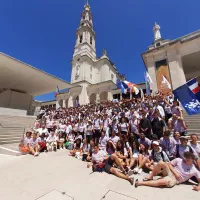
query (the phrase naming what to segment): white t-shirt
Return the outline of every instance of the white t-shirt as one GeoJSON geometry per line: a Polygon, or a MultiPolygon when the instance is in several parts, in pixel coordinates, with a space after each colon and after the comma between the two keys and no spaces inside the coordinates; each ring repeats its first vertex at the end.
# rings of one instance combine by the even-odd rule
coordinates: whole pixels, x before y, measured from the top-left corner
{"type": "Polygon", "coordinates": [[[198,143],[195,145],[190,142],[189,145],[190,146],[195,150],[198,155],[200,155],[200,144],[198,143]]]}
{"type": "Polygon", "coordinates": [[[40,138],[36,138],[35,141],[32,137],[30,141],[30,146],[33,147],[38,144],[39,141],[40,143],[40,138]]]}
{"type": "Polygon", "coordinates": [[[113,136],[115,137],[111,136],[110,139],[115,145],[116,145],[116,144],[119,140],[120,138],[117,136],[113,136]]]}
{"type": "Polygon", "coordinates": [[[100,119],[95,119],[94,122],[94,129],[96,130],[100,130],[100,123],[101,125],[100,119]]]}
{"type": "Polygon", "coordinates": [[[128,126],[129,128],[128,123],[122,123],[120,124],[119,125],[121,129],[121,131],[126,132],[128,132],[128,126]]]}
{"type": "Polygon", "coordinates": [[[39,132],[39,136],[43,134],[41,133],[45,133],[45,135],[49,135],[49,133],[46,127],[44,130],[43,128],[40,128],[36,130],[39,132]]]}
{"type": "Polygon", "coordinates": [[[107,141],[110,139],[106,136],[102,137],[104,138],[100,137],[99,141],[100,145],[100,149],[102,150],[105,150],[106,149],[107,141]]]}
{"type": "Polygon", "coordinates": [[[72,129],[72,126],[70,125],[69,124],[66,128],[66,133],[69,134],[69,133],[72,129]]]}
{"type": "Polygon", "coordinates": [[[98,163],[102,163],[104,160],[107,154],[105,151],[101,150],[99,150],[98,153],[93,153],[92,156],[92,162],[96,161],[94,162],[98,163]]]}
{"type": "Polygon", "coordinates": [[[177,171],[180,176],[181,176],[181,180],[179,180],[179,184],[180,183],[186,182],[189,179],[194,176],[198,179],[200,179],[200,173],[196,168],[194,165],[190,166],[185,163],[183,159],[179,158],[177,158],[172,161],[171,162],[172,166],[174,167],[175,171],[177,171]]]}
{"type": "Polygon", "coordinates": [[[23,143],[25,145],[30,144],[30,143],[32,139],[33,138],[29,137],[31,138],[25,137],[23,143]]]}

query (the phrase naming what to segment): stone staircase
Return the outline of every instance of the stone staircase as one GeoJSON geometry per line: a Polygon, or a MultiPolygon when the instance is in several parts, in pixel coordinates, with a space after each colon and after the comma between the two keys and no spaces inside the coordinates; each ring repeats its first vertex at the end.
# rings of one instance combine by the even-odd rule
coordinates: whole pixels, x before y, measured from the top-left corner
{"type": "Polygon", "coordinates": [[[1,145],[6,144],[19,143],[21,140],[23,135],[26,131],[32,127],[35,119],[35,117],[29,116],[12,116],[0,115],[0,143],[1,145]]]}
{"type": "Polygon", "coordinates": [[[188,115],[184,110],[183,115],[183,116],[187,126],[188,126],[187,133],[188,131],[188,136],[192,134],[193,133],[197,134],[199,137],[199,142],[200,140],[200,114],[194,115],[190,115],[192,116],[188,115]]]}

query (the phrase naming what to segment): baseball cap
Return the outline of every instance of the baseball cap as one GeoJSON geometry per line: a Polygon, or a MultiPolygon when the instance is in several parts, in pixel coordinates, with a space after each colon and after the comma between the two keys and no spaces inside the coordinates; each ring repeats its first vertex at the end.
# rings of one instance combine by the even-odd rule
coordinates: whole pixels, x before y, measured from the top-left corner
{"type": "Polygon", "coordinates": [[[159,142],[155,141],[154,140],[152,144],[159,146],[159,142]]]}
{"type": "Polygon", "coordinates": [[[184,139],[187,140],[189,139],[185,136],[181,136],[180,139],[184,139]]]}

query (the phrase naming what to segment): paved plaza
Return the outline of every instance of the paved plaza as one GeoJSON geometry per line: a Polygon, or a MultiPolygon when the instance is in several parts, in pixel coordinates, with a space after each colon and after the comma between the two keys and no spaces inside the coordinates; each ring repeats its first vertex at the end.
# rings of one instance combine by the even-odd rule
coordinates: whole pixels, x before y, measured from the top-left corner
{"type": "MultiPolygon", "coordinates": [[[[136,188],[130,185],[128,181],[123,180],[111,175],[104,173],[92,173],[91,169],[87,169],[86,163],[68,156],[68,152],[65,150],[61,151],[48,153],[43,153],[38,157],[34,157],[29,155],[23,156],[13,156],[0,154],[0,171],[1,169],[0,178],[0,200],[37,200],[52,200],[50,199],[59,200],[102,200],[100,199],[109,200],[127,200],[136,199],[140,200],[153,199],[172,200],[176,199],[187,200],[196,200],[200,198],[200,193],[193,191],[190,184],[177,186],[172,189],[153,188],[143,187],[136,188]]],[[[135,176],[135,179],[144,177],[145,173],[139,176],[135,176]]]]}

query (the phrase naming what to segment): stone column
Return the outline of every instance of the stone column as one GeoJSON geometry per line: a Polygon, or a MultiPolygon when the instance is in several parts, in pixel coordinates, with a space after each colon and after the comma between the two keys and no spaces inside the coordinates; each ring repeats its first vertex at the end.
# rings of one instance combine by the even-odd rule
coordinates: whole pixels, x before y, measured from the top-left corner
{"type": "Polygon", "coordinates": [[[153,93],[157,92],[158,89],[157,84],[156,75],[155,62],[153,56],[154,55],[152,55],[148,56],[146,59],[145,57],[145,61],[147,69],[147,70],[153,82],[154,83],[150,85],[153,92],[153,93]]]}
{"type": "Polygon", "coordinates": [[[182,64],[181,56],[177,51],[176,49],[169,49],[167,53],[168,60],[168,64],[171,78],[172,86],[172,88],[173,90],[186,83],[186,79],[182,64]]]}
{"type": "Polygon", "coordinates": [[[121,92],[120,94],[120,100],[122,100],[123,99],[122,94],[121,92]]]}
{"type": "Polygon", "coordinates": [[[67,100],[63,99],[63,108],[66,108],[66,101],[67,100]]]}
{"type": "Polygon", "coordinates": [[[68,107],[73,107],[73,98],[74,97],[70,96],[68,102],[68,107]]]}
{"type": "Polygon", "coordinates": [[[96,97],[96,103],[100,103],[100,96],[97,92],[96,97]]]}

